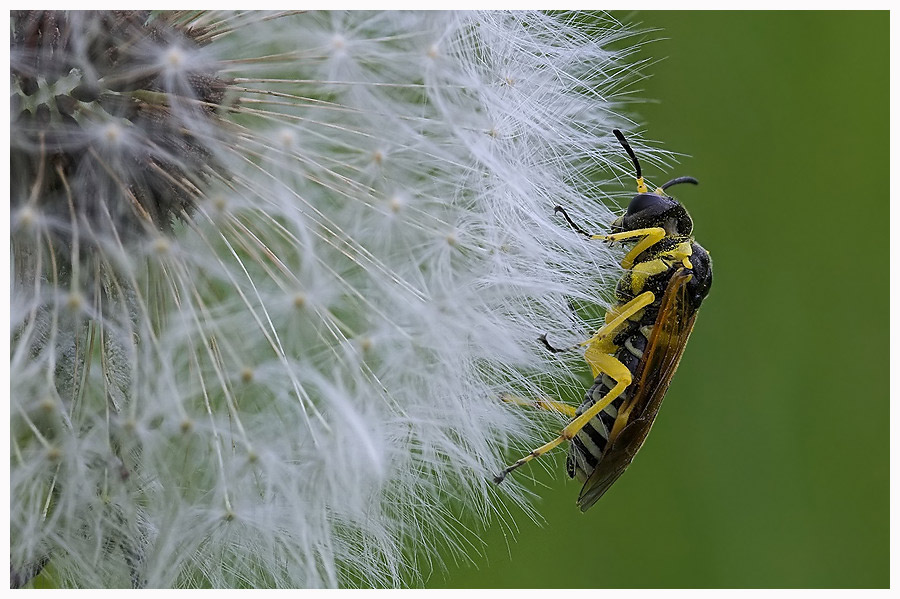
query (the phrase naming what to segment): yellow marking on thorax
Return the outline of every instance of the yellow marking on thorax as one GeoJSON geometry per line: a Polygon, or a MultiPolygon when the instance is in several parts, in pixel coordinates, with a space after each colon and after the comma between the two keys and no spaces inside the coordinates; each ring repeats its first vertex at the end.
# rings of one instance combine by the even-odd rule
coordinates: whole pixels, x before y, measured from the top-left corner
{"type": "Polygon", "coordinates": [[[639,263],[635,265],[630,269],[631,279],[630,285],[632,293],[637,294],[643,289],[650,277],[663,273],[671,267],[674,263],[680,262],[687,268],[693,268],[688,258],[692,253],[692,244],[688,241],[680,243],[670,250],[658,253],[655,259],[639,263]]]}
{"type": "Polygon", "coordinates": [[[657,254],[657,258],[668,258],[671,263],[680,262],[684,263],[686,259],[687,261],[686,267],[691,268],[688,258],[693,252],[691,241],[685,241],[680,243],[670,250],[657,254]]]}
{"type": "Polygon", "coordinates": [[[663,260],[658,258],[653,260],[636,264],[631,271],[631,289],[632,293],[637,294],[643,289],[646,284],[648,279],[653,276],[665,272],[670,266],[663,260]]]}

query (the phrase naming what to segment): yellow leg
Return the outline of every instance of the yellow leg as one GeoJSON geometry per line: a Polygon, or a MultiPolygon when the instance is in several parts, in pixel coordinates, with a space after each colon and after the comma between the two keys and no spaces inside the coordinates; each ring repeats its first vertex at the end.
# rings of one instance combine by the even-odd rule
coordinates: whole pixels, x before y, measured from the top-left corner
{"type": "Polygon", "coordinates": [[[623,259],[621,266],[627,270],[633,266],[635,258],[647,249],[665,237],[666,234],[664,229],[660,227],[652,227],[605,235],[595,235],[590,238],[614,242],[637,237],[643,237],[626,255],[623,259]]]}
{"type": "MultiPolygon", "coordinates": [[[[603,371],[616,381],[616,385],[604,398],[594,404],[590,408],[567,425],[557,438],[534,450],[505,469],[493,481],[499,484],[511,472],[526,463],[552,450],[563,442],[571,439],[589,421],[614,400],[631,384],[632,376],[627,367],[610,354],[615,347],[603,343],[623,324],[636,313],[654,301],[655,297],[652,292],[646,291],[617,309],[615,317],[611,319],[590,338],[578,345],[588,345],[585,358],[591,368],[595,378],[603,371]]],[[[574,409],[567,405],[551,400],[540,400],[533,402],[504,393],[503,400],[519,405],[529,405],[557,411],[574,417],[574,409]]]]}
{"type": "Polygon", "coordinates": [[[651,291],[646,291],[627,303],[606,313],[606,323],[587,340],[575,345],[561,349],[554,348],[547,340],[546,335],[541,335],[541,339],[550,351],[555,352],[569,351],[587,345],[587,349],[584,353],[584,359],[591,367],[595,379],[600,372],[597,366],[597,356],[610,354],[616,351],[616,347],[608,340],[627,320],[652,303],[656,298],[651,291]]]}
{"type": "Polygon", "coordinates": [[[559,413],[569,417],[575,417],[576,408],[565,403],[547,398],[532,400],[528,400],[512,394],[504,393],[500,396],[504,402],[516,405],[535,408],[559,413]]]}
{"type": "Polygon", "coordinates": [[[616,381],[615,385],[609,393],[566,426],[557,438],[534,450],[505,469],[494,478],[494,482],[500,484],[509,473],[532,460],[552,450],[565,441],[569,441],[594,417],[620,395],[631,384],[632,376],[627,367],[611,355],[605,354],[597,357],[595,362],[598,368],[616,381]]]}
{"type": "Polygon", "coordinates": [[[583,413],[576,418],[564,428],[560,435],[564,439],[569,440],[591,420],[620,395],[632,383],[632,374],[626,366],[612,355],[604,354],[595,357],[595,362],[592,367],[609,375],[617,384],[600,400],[596,402],[583,413]]]}
{"type": "Polygon", "coordinates": [[[605,356],[615,351],[614,345],[605,342],[629,319],[642,309],[653,303],[655,297],[652,292],[646,291],[631,300],[616,310],[616,316],[610,320],[590,338],[579,345],[588,345],[585,355],[585,359],[591,367],[594,378],[601,372],[599,364],[605,356]]]}
{"type": "MultiPolygon", "coordinates": [[[[640,310],[654,301],[655,297],[652,292],[646,291],[625,304],[608,312],[606,316],[607,323],[602,327],[590,338],[573,346],[562,348],[556,348],[549,344],[544,334],[539,338],[549,350],[555,353],[574,350],[587,345],[586,359],[590,363],[587,354],[602,353],[613,353],[616,347],[604,343],[619,327],[640,310]]],[[[595,378],[598,374],[595,370],[594,374],[595,378]]]]}

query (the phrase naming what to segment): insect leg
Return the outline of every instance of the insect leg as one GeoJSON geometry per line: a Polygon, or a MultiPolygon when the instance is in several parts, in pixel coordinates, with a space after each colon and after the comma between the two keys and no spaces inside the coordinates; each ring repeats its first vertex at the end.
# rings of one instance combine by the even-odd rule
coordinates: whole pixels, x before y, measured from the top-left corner
{"type": "Polygon", "coordinates": [[[550,451],[566,440],[566,439],[561,436],[552,441],[534,450],[524,457],[518,460],[511,465],[504,469],[501,473],[494,477],[493,481],[498,484],[502,482],[509,473],[535,458],[540,456],[550,451]]]}
{"type": "Polygon", "coordinates": [[[590,238],[614,242],[637,237],[643,237],[626,255],[623,259],[621,266],[626,270],[630,269],[633,265],[635,258],[648,248],[655,244],[666,236],[665,228],[657,227],[650,227],[606,235],[595,235],[590,238]]]}
{"type": "Polygon", "coordinates": [[[572,229],[590,239],[593,237],[592,235],[583,229],[572,220],[565,209],[561,206],[557,205],[554,209],[554,214],[562,214],[572,229]]]}
{"type": "MultiPolygon", "coordinates": [[[[607,235],[592,235],[586,231],[573,221],[562,206],[556,206],[554,210],[557,213],[562,214],[570,226],[577,232],[592,240],[618,241],[624,239],[636,237],[645,237],[637,245],[628,252],[623,260],[622,267],[629,270],[633,264],[635,258],[648,248],[663,238],[666,234],[664,229],[660,227],[645,228],[607,235]]],[[[638,179],[639,191],[643,185],[643,178],[638,179]]],[[[646,192],[646,185],[642,191],[646,192]]]]}
{"type": "Polygon", "coordinates": [[[628,368],[613,356],[606,354],[602,354],[596,358],[591,368],[598,368],[615,380],[616,384],[610,392],[581,415],[577,417],[565,427],[557,438],[534,450],[505,469],[494,478],[494,482],[500,484],[509,473],[530,461],[552,450],[562,443],[571,440],[589,421],[614,400],[631,384],[632,376],[628,368]]]}
{"type": "Polygon", "coordinates": [[[591,367],[599,372],[603,372],[610,376],[617,384],[601,399],[596,402],[566,426],[560,433],[560,438],[568,440],[574,437],[587,423],[624,392],[632,381],[632,373],[624,364],[613,356],[608,354],[601,354],[592,357],[591,367]]]}
{"type": "Polygon", "coordinates": [[[579,344],[588,346],[584,357],[590,366],[594,377],[598,376],[601,370],[599,364],[603,356],[614,353],[617,349],[610,339],[624,323],[642,309],[654,302],[655,297],[652,292],[646,291],[625,304],[607,313],[608,323],[602,327],[589,339],[579,344]],[[614,315],[611,319],[609,315],[614,315]]]}
{"type": "MultiPolygon", "coordinates": [[[[632,376],[627,367],[610,354],[614,352],[615,348],[608,339],[622,324],[639,311],[654,301],[655,295],[648,290],[615,310],[615,315],[589,339],[578,345],[588,345],[584,358],[591,367],[594,377],[604,372],[616,381],[614,388],[601,400],[592,405],[586,412],[576,418],[563,429],[559,437],[534,450],[505,469],[493,481],[499,484],[509,473],[533,459],[550,451],[565,441],[570,440],[589,421],[620,395],[631,382],[632,376]]],[[[567,406],[563,409],[557,409],[556,405],[565,405],[554,401],[546,409],[553,409],[565,413],[571,408],[567,406]]],[[[521,405],[533,405],[535,403],[516,397],[512,402],[521,405]]],[[[507,400],[515,396],[505,396],[503,400],[507,400]]]]}
{"type": "Polygon", "coordinates": [[[501,398],[504,402],[516,405],[536,408],[559,413],[569,417],[575,417],[576,407],[548,398],[544,398],[533,400],[528,400],[519,396],[507,393],[502,393],[501,398]]]}
{"type": "MultiPolygon", "coordinates": [[[[636,297],[616,310],[616,315],[592,337],[579,345],[589,345],[584,357],[591,367],[595,378],[601,372],[605,372],[616,381],[615,387],[601,400],[597,402],[563,429],[559,437],[534,450],[502,471],[493,481],[500,483],[509,473],[533,459],[550,451],[563,442],[571,439],[591,419],[623,392],[632,381],[631,373],[626,366],[610,354],[616,348],[604,342],[630,317],[654,301],[655,297],[652,292],[647,291],[636,297]]],[[[527,400],[521,399],[521,402],[528,404],[527,400]]]]}
{"type": "MultiPolygon", "coordinates": [[[[627,320],[644,307],[652,303],[655,298],[654,294],[648,291],[636,297],[627,303],[608,312],[606,316],[607,324],[602,327],[590,338],[575,345],[562,348],[555,347],[548,342],[546,334],[541,335],[538,339],[551,353],[560,353],[575,350],[585,345],[589,346],[587,352],[598,351],[605,353],[613,353],[616,347],[604,345],[602,341],[610,336],[627,320]]],[[[594,372],[595,378],[598,372],[594,372]]]]}

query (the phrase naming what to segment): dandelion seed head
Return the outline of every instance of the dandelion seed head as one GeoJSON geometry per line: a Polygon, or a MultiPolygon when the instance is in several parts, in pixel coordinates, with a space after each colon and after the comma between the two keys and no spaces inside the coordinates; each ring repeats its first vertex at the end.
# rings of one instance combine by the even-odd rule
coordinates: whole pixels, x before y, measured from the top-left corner
{"type": "Polygon", "coordinates": [[[500,402],[502,391],[540,397],[570,383],[578,356],[548,356],[536,340],[543,332],[559,332],[560,343],[581,341],[592,327],[568,308],[568,301],[604,303],[597,291],[619,274],[609,248],[586,243],[553,214],[557,204],[599,232],[614,218],[592,178],[630,169],[612,136],[629,56],[605,49],[629,34],[614,20],[587,27],[569,14],[424,12],[350,13],[15,12],[12,17],[12,382],[11,551],[15,580],[27,579],[47,564],[57,586],[395,586],[421,583],[416,560],[438,546],[467,553],[465,526],[506,521],[500,493],[527,512],[525,491],[513,480],[497,489],[490,480],[512,453],[532,447],[547,431],[532,415],[500,402]]]}

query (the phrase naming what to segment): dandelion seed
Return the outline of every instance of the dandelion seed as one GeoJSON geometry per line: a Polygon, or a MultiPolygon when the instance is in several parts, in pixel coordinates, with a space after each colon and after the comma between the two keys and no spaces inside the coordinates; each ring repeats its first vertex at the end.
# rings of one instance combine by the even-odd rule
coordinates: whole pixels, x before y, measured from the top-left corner
{"type": "Polygon", "coordinates": [[[416,560],[437,546],[470,553],[460,521],[501,519],[500,492],[525,507],[525,491],[513,484],[499,492],[490,480],[511,452],[533,444],[538,431],[525,414],[498,400],[504,390],[543,397],[538,378],[561,386],[578,358],[548,357],[536,340],[546,330],[583,336],[590,328],[567,307],[568,299],[598,302],[597,290],[619,274],[607,249],[586,243],[553,216],[556,204],[600,230],[613,219],[591,175],[627,171],[610,132],[628,82],[630,50],[609,50],[629,32],[606,17],[539,13],[286,13],[14,11],[11,15],[11,582],[19,587],[41,573],[59,587],[232,587],[395,586],[421,583],[416,560]]]}

